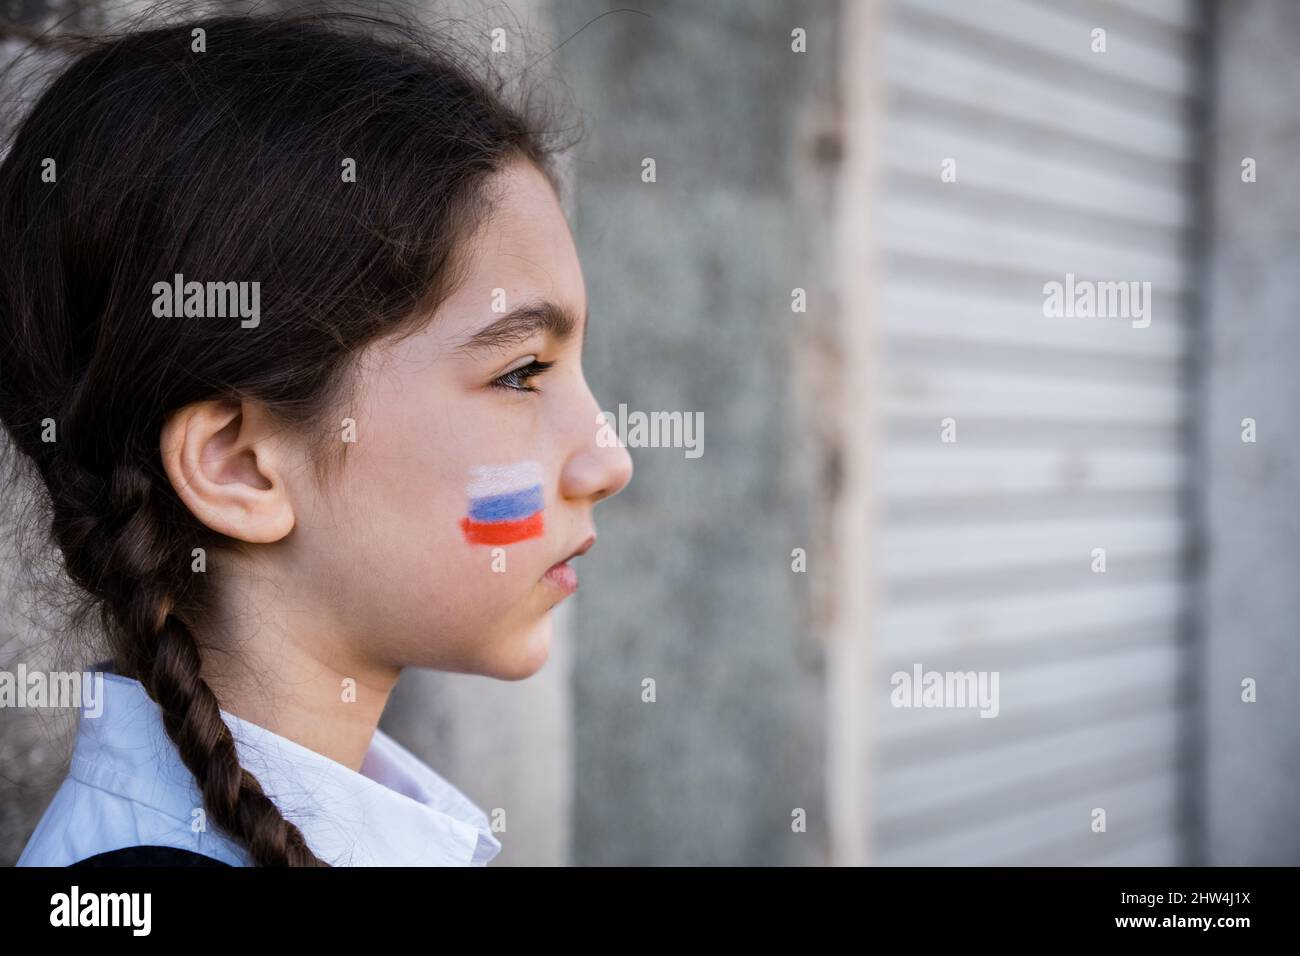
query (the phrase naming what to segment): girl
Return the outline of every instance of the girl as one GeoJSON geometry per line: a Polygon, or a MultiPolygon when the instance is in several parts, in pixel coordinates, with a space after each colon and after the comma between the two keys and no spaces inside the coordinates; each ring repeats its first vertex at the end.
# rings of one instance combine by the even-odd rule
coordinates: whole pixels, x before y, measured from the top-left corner
{"type": "Polygon", "coordinates": [[[579,260],[556,193],[553,152],[536,126],[440,43],[365,18],[220,17],[121,35],[84,52],[42,95],[15,135],[0,172],[0,420],[42,485],[54,539],[72,576],[112,645],[101,717],[82,716],[70,771],[18,862],[56,866],[115,856],[139,863],[143,846],[239,865],[485,864],[500,848],[481,809],[376,727],[391,689],[406,665],[519,680],[540,669],[549,651],[552,608],[578,586],[570,561],[594,543],[593,505],[625,487],[632,473],[626,450],[598,437],[600,411],[580,368],[587,306],[579,260]]]}

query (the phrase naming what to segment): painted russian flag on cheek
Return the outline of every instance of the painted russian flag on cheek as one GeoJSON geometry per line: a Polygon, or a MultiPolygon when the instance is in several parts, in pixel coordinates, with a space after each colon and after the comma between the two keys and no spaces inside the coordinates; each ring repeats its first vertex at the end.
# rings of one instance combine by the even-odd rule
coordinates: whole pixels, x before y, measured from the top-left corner
{"type": "Polygon", "coordinates": [[[505,465],[472,468],[472,479],[467,487],[469,514],[460,522],[466,541],[472,544],[498,545],[509,544],[540,536],[543,532],[543,471],[540,463],[531,460],[505,465]]]}

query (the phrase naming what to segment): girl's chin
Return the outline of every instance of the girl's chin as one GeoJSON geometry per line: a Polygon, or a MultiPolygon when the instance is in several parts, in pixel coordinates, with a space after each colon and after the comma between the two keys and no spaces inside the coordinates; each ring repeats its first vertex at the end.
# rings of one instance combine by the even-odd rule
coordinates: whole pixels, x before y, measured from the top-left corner
{"type": "Polygon", "coordinates": [[[512,681],[525,679],[534,675],[544,666],[550,655],[554,626],[551,613],[547,610],[532,628],[513,635],[500,643],[496,651],[480,673],[501,680],[512,681]]]}

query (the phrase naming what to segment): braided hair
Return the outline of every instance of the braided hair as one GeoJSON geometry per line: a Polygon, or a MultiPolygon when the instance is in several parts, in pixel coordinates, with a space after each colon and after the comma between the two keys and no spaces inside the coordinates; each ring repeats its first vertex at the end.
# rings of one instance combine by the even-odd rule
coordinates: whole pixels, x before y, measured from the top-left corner
{"type": "Polygon", "coordinates": [[[197,782],[210,820],[248,849],[255,865],[325,866],[238,759],[234,739],[203,672],[196,624],[211,610],[219,573],[194,573],[194,549],[237,545],[205,526],[180,500],[161,465],[160,432],[170,413],[194,402],[224,397],[258,402],[282,425],[314,435],[313,462],[321,473],[343,443],[327,440],[357,356],[369,343],[422,326],[456,280],[459,248],[494,208],[488,178],[518,157],[532,162],[555,182],[551,147],[531,110],[508,105],[502,82],[472,68],[468,52],[401,19],[318,13],[211,17],[81,41],[82,51],[49,85],[15,131],[0,171],[0,419],[13,446],[33,466],[49,526],[81,605],[109,641],[118,672],[138,679],[161,710],[167,733],[197,782]],[[157,318],[151,309],[153,285],[179,274],[204,280],[261,282],[260,322],[249,329],[236,318],[157,318]],[[339,174],[342,162],[355,161],[354,182],[339,174]],[[203,30],[205,50],[195,52],[195,30],[203,30]]]}

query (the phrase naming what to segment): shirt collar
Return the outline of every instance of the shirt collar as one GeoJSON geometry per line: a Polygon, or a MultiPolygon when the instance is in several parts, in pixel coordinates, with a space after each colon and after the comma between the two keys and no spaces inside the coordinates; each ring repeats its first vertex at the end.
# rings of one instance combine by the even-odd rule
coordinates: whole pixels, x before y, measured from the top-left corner
{"type": "MultiPolygon", "coordinates": [[[[299,827],[312,851],[331,865],[362,866],[484,865],[502,849],[483,810],[421,760],[377,728],[359,772],[223,709],[220,713],[232,731],[242,766],[254,775],[285,817],[299,827]]],[[[161,810],[189,826],[202,802],[198,787],[166,733],[160,710],[139,681],[118,675],[99,665],[104,677],[102,714],[89,717],[84,706],[73,757],[72,774],[161,810]]],[[[245,849],[229,840],[240,859],[248,860],[245,849]]]]}

